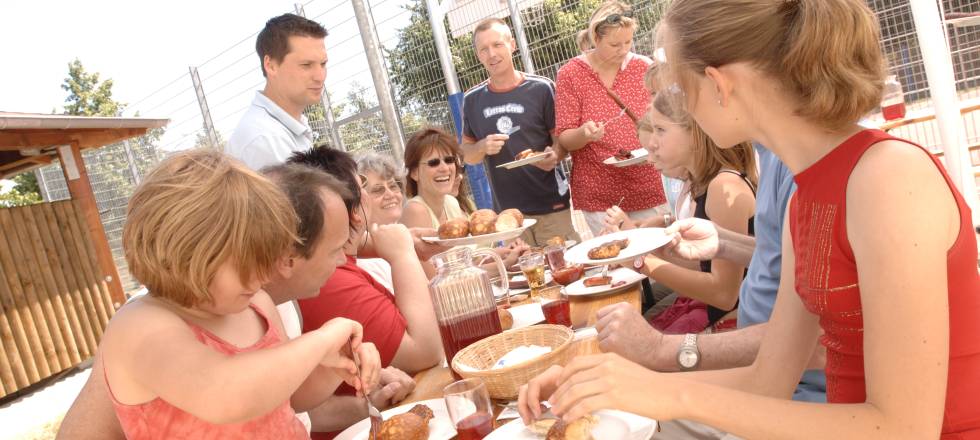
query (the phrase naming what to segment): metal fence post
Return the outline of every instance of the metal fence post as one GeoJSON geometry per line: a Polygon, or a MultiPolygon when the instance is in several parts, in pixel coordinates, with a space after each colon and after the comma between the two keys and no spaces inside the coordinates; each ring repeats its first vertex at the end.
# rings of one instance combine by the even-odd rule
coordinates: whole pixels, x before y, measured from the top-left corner
{"type": "Polygon", "coordinates": [[[515,37],[518,43],[520,53],[524,66],[524,72],[534,74],[535,70],[524,28],[523,22],[518,5],[518,0],[507,0],[508,5],[514,30],[515,37]]]}
{"type": "Polygon", "coordinates": [[[123,143],[124,150],[126,154],[128,166],[133,178],[134,185],[139,185],[141,182],[141,178],[137,165],[136,167],[135,158],[129,140],[125,140],[123,143]]]}
{"type": "Polygon", "coordinates": [[[203,87],[196,67],[190,65],[189,70],[202,116],[203,122],[203,127],[213,148],[221,148],[218,137],[213,124],[203,87]]]}
{"type": "Polygon", "coordinates": [[[977,190],[970,157],[964,142],[966,135],[960,112],[948,39],[936,3],[927,1],[913,1],[910,5],[920,46],[924,48],[922,54],[932,102],[936,117],[947,170],[974,213],[973,221],[976,225],[980,219],[980,215],[977,211],[977,190]]]}
{"type": "Polygon", "coordinates": [[[390,141],[395,161],[400,165],[403,161],[405,140],[400,116],[395,104],[387,72],[381,52],[381,45],[377,35],[369,5],[363,0],[351,0],[361,37],[382,115],[384,126],[390,141]]]}
{"type": "MultiPolygon", "coordinates": [[[[339,132],[332,110],[332,105],[328,91],[325,86],[321,96],[321,104],[324,110],[324,119],[328,127],[330,138],[334,148],[346,151],[346,148],[339,132]]],[[[300,16],[306,17],[305,10],[302,4],[298,3],[294,4],[295,13],[300,16]]]]}
{"type": "MultiPolygon", "coordinates": [[[[426,5],[433,34],[433,38],[448,91],[448,101],[458,140],[462,139],[462,117],[461,113],[463,97],[455,68],[453,64],[449,43],[444,24],[446,9],[452,4],[453,0],[444,0],[445,4],[441,4],[436,0],[426,0],[426,5]]],[[[479,209],[493,208],[492,195],[487,177],[482,165],[465,165],[475,203],[479,209]]]]}

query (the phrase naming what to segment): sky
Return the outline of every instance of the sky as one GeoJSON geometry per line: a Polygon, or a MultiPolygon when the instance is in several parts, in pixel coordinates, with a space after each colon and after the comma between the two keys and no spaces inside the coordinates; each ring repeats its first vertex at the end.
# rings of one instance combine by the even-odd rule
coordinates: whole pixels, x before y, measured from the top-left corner
{"type": "MultiPolygon", "coordinates": [[[[0,5],[0,40],[4,47],[4,62],[0,74],[0,111],[49,113],[62,111],[67,94],[60,86],[67,75],[69,61],[79,58],[88,72],[99,72],[102,79],[113,78],[113,98],[129,105],[124,115],[131,116],[138,110],[141,116],[167,118],[171,120],[161,146],[170,150],[191,146],[202,120],[188,71],[189,66],[198,66],[214,124],[226,139],[263,81],[254,52],[255,35],[269,18],[287,12],[293,12],[295,3],[283,0],[219,0],[189,1],[101,0],[65,1],[3,0],[0,5]]],[[[331,33],[327,40],[329,58],[327,88],[334,96],[344,96],[353,82],[370,87],[371,79],[349,0],[303,0],[306,16],[323,23],[331,33]]],[[[371,0],[383,44],[394,41],[394,32],[408,20],[400,6],[405,0],[371,0]]]]}

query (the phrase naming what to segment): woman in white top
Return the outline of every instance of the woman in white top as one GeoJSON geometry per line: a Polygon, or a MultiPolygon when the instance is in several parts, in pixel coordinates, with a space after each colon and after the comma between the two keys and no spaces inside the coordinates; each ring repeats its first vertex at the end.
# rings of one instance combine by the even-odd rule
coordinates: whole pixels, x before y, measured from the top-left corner
{"type": "MultiPolygon", "coordinates": [[[[358,167],[358,171],[364,184],[362,201],[366,211],[367,223],[380,225],[397,223],[403,214],[404,194],[402,189],[403,173],[395,164],[390,156],[383,155],[370,151],[358,153],[355,157],[358,167]]],[[[383,258],[357,258],[357,265],[369,273],[372,277],[383,285],[390,291],[394,291],[392,282],[391,267],[383,258]]]]}
{"type": "Polygon", "coordinates": [[[434,128],[427,128],[415,133],[407,143],[405,149],[405,166],[407,171],[406,194],[410,198],[404,209],[400,222],[409,227],[434,228],[451,219],[467,217],[452,194],[458,170],[461,154],[456,138],[442,131],[434,128]]]}

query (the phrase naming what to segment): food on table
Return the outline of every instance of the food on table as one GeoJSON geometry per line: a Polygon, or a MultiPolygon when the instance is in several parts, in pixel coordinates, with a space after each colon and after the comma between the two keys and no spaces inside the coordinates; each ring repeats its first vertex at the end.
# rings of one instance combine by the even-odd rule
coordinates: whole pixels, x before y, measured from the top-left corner
{"type": "Polygon", "coordinates": [[[469,233],[469,221],[466,219],[452,219],[439,226],[438,231],[438,235],[440,239],[449,239],[466,237],[469,233]]]}
{"type": "Polygon", "coordinates": [[[609,276],[595,276],[584,279],[583,283],[585,287],[593,287],[605,285],[611,283],[612,278],[609,276]]]}
{"type": "Polygon", "coordinates": [[[542,154],[540,152],[536,153],[531,149],[526,149],[518,153],[515,157],[515,161],[519,161],[538,154],[542,154]]]}
{"type": "Polygon", "coordinates": [[[432,410],[424,404],[417,404],[412,409],[405,413],[394,416],[383,422],[377,439],[371,440],[424,440],[428,438],[429,432],[428,422],[434,417],[432,410]]]}
{"type": "Polygon", "coordinates": [[[496,232],[501,232],[508,231],[520,228],[522,226],[524,219],[523,213],[517,209],[511,208],[503,211],[497,216],[494,227],[496,232]]]}
{"type": "Polygon", "coordinates": [[[559,236],[555,236],[547,240],[546,244],[550,246],[560,246],[564,247],[565,245],[565,241],[563,237],[559,236]]]}
{"type": "Polygon", "coordinates": [[[627,160],[633,158],[633,154],[632,151],[624,149],[620,149],[614,154],[614,158],[618,161],[622,161],[627,160]]]}
{"type": "Polygon", "coordinates": [[[587,255],[590,259],[599,260],[613,258],[617,257],[622,249],[629,247],[629,239],[623,239],[621,240],[614,240],[600,245],[590,250],[587,255]]]}
{"type": "Polygon", "coordinates": [[[559,419],[551,418],[543,418],[545,419],[540,419],[532,423],[528,428],[534,433],[540,436],[546,436],[549,431],[556,423],[559,419]]]}
{"type": "Polygon", "coordinates": [[[611,288],[614,288],[623,286],[627,283],[626,280],[621,280],[611,284],[611,288]]]}
{"type": "Polygon", "coordinates": [[[498,307],[498,316],[503,330],[508,330],[513,327],[514,319],[510,311],[502,307],[498,307]]]}
{"type": "Polygon", "coordinates": [[[580,279],[584,273],[584,268],[580,265],[571,265],[552,272],[553,279],[558,283],[566,286],[580,279]]]}
{"type": "Polygon", "coordinates": [[[566,423],[561,420],[557,421],[549,430],[546,436],[546,440],[592,440],[591,429],[598,423],[598,419],[589,414],[570,423],[566,423]]]}
{"type": "Polygon", "coordinates": [[[469,222],[470,233],[474,236],[489,234],[495,232],[495,223],[498,215],[493,211],[488,209],[481,209],[470,215],[469,222]]]}

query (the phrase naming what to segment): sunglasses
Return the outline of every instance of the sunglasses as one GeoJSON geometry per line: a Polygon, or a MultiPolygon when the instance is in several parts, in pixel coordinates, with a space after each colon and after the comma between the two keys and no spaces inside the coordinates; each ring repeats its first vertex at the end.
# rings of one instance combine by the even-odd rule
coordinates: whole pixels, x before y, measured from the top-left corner
{"type": "Polygon", "coordinates": [[[613,25],[618,24],[622,22],[624,18],[632,18],[634,13],[630,10],[621,13],[614,13],[607,16],[603,21],[604,23],[613,25]]]}
{"type": "Polygon", "coordinates": [[[439,166],[440,161],[447,165],[457,165],[457,159],[455,155],[451,155],[449,156],[445,156],[441,158],[434,158],[424,162],[427,166],[431,168],[435,168],[439,166]]]}

